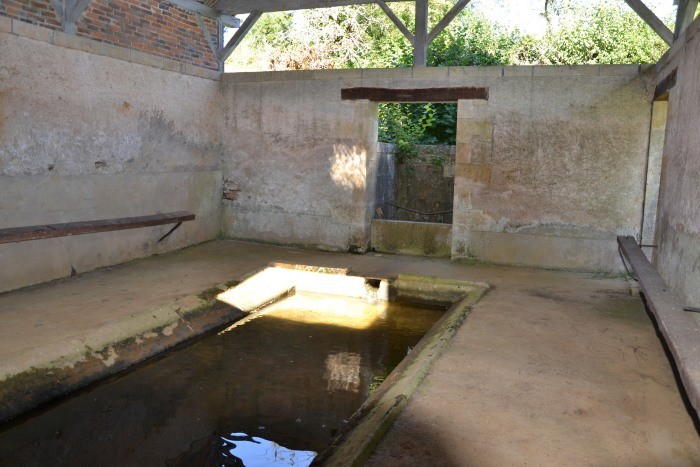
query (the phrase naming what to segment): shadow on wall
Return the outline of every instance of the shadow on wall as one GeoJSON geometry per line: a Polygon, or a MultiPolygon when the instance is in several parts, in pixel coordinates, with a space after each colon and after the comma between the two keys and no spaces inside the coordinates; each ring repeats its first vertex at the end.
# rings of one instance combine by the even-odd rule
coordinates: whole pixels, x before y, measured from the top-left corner
{"type": "Polygon", "coordinates": [[[335,185],[351,192],[358,189],[363,190],[366,186],[366,164],[367,152],[365,148],[361,148],[355,145],[351,146],[340,144],[333,144],[333,155],[330,161],[331,163],[330,175],[335,185]]]}

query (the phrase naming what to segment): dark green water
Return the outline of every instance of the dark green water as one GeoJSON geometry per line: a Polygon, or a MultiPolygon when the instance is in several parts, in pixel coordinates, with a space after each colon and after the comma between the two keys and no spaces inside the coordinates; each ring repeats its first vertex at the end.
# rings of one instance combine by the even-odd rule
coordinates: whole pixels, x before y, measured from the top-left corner
{"type": "Polygon", "coordinates": [[[389,303],[372,304],[358,300],[320,295],[298,294],[271,306],[261,316],[221,333],[212,335],[102,384],[93,386],[23,421],[0,430],[0,465],[92,466],[221,465],[307,465],[313,456],[309,451],[321,452],[336,432],[368,396],[370,390],[390,372],[441,315],[443,311],[389,303]]]}

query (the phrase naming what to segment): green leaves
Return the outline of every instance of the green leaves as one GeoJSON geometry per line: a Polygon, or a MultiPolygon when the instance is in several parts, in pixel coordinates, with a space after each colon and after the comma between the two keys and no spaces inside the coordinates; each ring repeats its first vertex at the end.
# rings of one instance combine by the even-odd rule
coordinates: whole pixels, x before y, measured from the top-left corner
{"type": "Polygon", "coordinates": [[[569,64],[618,64],[655,63],[667,49],[667,45],[632,11],[620,5],[612,5],[608,3],[599,3],[591,6],[579,7],[570,6],[561,8],[558,12],[557,19],[558,26],[537,42],[535,53],[515,54],[528,59],[524,62],[516,59],[516,63],[569,64]]]}
{"type": "MultiPolygon", "coordinates": [[[[397,147],[397,159],[400,164],[406,164],[415,158],[419,154],[416,146],[428,144],[446,144],[439,141],[430,131],[435,127],[437,119],[437,104],[419,104],[389,103],[379,105],[379,141],[394,143],[397,147]]],[[[455,121],[450,123],[454,128],[455,121]]]]}

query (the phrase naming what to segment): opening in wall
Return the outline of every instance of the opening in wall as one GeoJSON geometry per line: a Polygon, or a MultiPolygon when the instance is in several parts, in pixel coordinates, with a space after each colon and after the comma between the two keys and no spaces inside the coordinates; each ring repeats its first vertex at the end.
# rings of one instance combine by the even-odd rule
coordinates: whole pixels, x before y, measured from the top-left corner
{"type": "Polygon", "coordinates": [[[646,180],[641,239],[642,248],[649,260],[653,262],[654,249],[651,245],[655,244],[657,216],[662,176],[663,155],[668,107],[668,100],[654,100],[652,104],[651,125],[649,135],[649,139],[646,180]]]}
{"type": "Polygon", "coordinates": [[[381,103],[378,110],[379,128],[377,194],[375,218],[382,219],[451,224],[454,188],[454,172],[456,133],[457,105],[450,103],[381,103]]]}

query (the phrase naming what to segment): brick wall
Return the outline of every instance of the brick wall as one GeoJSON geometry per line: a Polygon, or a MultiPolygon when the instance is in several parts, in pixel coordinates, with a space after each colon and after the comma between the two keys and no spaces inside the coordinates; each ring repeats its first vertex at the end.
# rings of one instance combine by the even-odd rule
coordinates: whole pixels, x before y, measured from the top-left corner
{"type": "MultiPolygon", "coordinates": [[[[93,0],[76,24],[78,35],[102,42],[134,49],[147,53],[215,70],[218,62],[211,50],[194,14],[163,1],[147,0],[93,0]]],[[[49,0],[0,0],[0,15],[4,15],[29,23],[61,31],[61,21],[49,0]]],[[[204,23],[215,40],[217,36],[217,24],[213,19],[203,18],[204,23]]]]}
{"type": "Polygon", "coordinates": [[[54,29],[61,30],[61,21],[49,0],[25,0],[21,1],[15,0],[0,0],[0,14],[4,15],[30,23],[54,29]]]}

